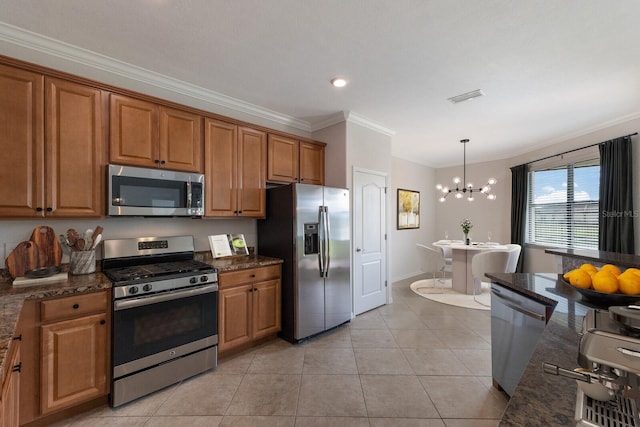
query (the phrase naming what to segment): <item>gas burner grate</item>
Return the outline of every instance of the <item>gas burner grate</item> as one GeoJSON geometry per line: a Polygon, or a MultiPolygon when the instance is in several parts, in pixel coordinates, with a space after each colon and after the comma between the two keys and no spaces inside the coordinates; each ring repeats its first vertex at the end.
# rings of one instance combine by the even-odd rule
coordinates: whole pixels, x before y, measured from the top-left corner
{"type": "Polygon", "coordinates": [[[192,273],[196,273],[200,271],[211,270],[213,267],[208,264],[193,260],[191,261],[163,262],[162,263],[139,265],[105,270],[104,273],[114,282],[120,282],[136,280],[140,280],[178,274],[192,273]]]}
{"type": "Polygon", "coordinates": [[[582,396],[582,411],[578,405],[576,416],[583,416],[576,424],[578,426],[601,427],[640,427],[640,420],[636,401],[627,397],[619,396],[615,396],[615,399],[606,402],[593,399],[579,392],[578,399],[582,396]]]}

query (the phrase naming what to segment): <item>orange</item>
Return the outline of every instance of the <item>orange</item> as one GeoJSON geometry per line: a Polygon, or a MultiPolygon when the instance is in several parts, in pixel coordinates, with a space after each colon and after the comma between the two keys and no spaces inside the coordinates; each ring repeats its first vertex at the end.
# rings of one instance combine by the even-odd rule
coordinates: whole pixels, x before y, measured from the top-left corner
{"type": "Polygon", "coordinates": [[[604,264],[600,269],[600,271],[606,270],[604,271],[609,271],[614,274],[614,275],[619,276],[621,273],[620,269],[616,266],[612,264],[604,264]]]}
{"type": "Polygon", "coordinates": [[[570,278],[573,273],[579,269],[575,269],[564,273],[563,277],[566,281],[570,281],[570,278]]]}
{"type": "Polygon", "coordinates": [[[587,272],[583,270],[577,269],[572,272],[569,280],[572,285],[578,287],[588,289],[591,287],[592,281],[591,277],[587,272]]]}
{"type": "Polygon", "coordinates": [[[614,293],[618,292],[619,288],[619,282],[617,276],[610,271],[601,269],[599,272],[594,275],[592,281],[593,289],[600,292],[610,293],[614,293]]]}
{"type": "Polygon", "coordinates": [[[594,266],[592,264],[586,263],[584,264],[582,264],[579,268],[588,272],[589,273],[593,272],[594,273],[598,271],[598,269],[594,266]]]}
{"type": "Polygon", "coordinates": [[[640,275],[629,272],[630,273],[625,272],[618,277],[619,283],[619,289],[623,294],[632,295],[636,295],[640,294],[640,275]]]}
{"type": "Polygon", "coordinates": [[[629,272],[638,275],[640,275],[640,269],[631,267],[629,268],[627,268],[623,273],[623,274],[629,272]]]}

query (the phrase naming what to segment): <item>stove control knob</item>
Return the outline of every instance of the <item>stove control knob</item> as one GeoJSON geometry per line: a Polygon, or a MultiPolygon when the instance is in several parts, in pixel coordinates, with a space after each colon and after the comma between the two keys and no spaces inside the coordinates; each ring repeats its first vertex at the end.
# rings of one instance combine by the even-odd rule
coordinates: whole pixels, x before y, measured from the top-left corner
{"type": "Polygon", "coordinates": [[[129,293],[133,295],[133,294],[137,294],[138,292],[139,291],[137,286],[133,286],[129,288],[129,293]]]}
{"type": "Polygon", "coordinates": [[[200,282],[204,282],[203,283],[208,281],[208,276],[204,275],[200,277],[200,282]]]}
{"type": "Polygon", "coordinates": [[[192,277],[189,279],[189,283],[191,284],[195,284],[197,283],[197,279],[196,277],[192,277]]]}
{"type": "Polygon", "coordinates": [[[151,291],[152,289],[152,285],[150,284],[146,284],[143,286],[143,290],[147,292],[151,291]]]}

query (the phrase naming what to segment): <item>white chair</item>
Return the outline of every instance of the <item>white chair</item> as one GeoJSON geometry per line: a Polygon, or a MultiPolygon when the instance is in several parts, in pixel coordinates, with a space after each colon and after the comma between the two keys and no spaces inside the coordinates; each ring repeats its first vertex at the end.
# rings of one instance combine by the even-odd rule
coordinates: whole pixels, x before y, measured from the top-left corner
{"type": "Polygon", "coordinates": [[[482,281],[486,278],[485,273],[502,273],[507,272],[511,253],[507,251],[491,251],[481,252],[473,256],[472,261],[472,274],[474,278],[473,295],[475,301],[483,305],[487,305],[476,299],[476,294],[480,291],[482,281]]]}
{"type": "Polygon", "coordinates": [[[442,273],[447,272],[451,273],[452,271],[452,251],[451,247],[446,246],[448,247],[441,246],[443,247],[440,247],[445,264],[442,270],[444,272],[442,273]]]}
{"type": "Polygon", "coordinates": [[[418,249],[420,270],[425,273],[430,274],[434,284],[434,288],[437,288],[437,273],[439,272],[444,275],[443,270],[445,266],[444,258],[442,256],[441,252],[427,246],[417,243],[416,246],[418,249]]]}
{"type": "Polygon", "coordinates": [[[509,262],[506,273],[515,273],[516,271],[519,258],[521,251],[521,246],[517,244],[507,244],[507,251],[510,255],[509,262]]]}

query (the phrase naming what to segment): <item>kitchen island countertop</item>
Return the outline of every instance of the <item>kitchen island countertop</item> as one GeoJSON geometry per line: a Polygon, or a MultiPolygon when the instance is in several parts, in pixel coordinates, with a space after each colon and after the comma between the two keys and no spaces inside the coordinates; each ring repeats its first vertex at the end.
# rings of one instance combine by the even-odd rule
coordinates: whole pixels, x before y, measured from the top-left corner
{"type": "Polygon", "coordinates": [[[530,274],[486,274],[492,281],[529,297],[555,306],[553,313],[515,390],[504,412],[500,426],[569,426],[573,424],[577,386],[575,381],[567,378],[545,374],[542,370],[542,362],[548,362],[570,370],[579,367],[577,363],[579,334],[582,329],[582,321],[587,311],[592,308],[608,308],[604,306],[583,300],[581,295],[562,280],[560,274],[532,273],[530,274]]]}

